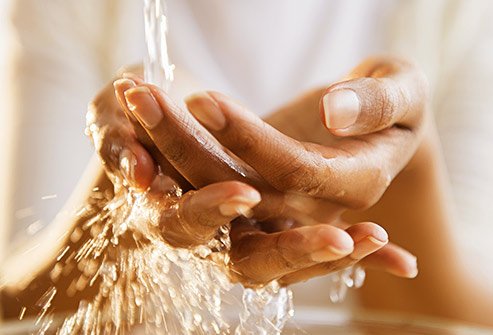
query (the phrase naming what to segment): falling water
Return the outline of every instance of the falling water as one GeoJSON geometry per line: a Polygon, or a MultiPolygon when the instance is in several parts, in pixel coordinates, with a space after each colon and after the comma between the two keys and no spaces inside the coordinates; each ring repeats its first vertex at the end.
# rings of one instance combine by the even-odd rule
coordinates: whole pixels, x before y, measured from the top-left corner
{"type": "MultiPolygon", "coordinates": [[[[243,311],[240,315],[240,323],[236,330],[236,334],[273,334],[280,333],[285,323],[293,313],[292,304],[292,294],[287,288],[279,288],[276,282],[271,284],[262,289],[245,289],[243,293],[243,311]],[[269,315],[264,312],[268,309],[276,311],[273,315],[269,315]]],[[[162,88],[168,90],[174,78],[173,75],[174,65],[170,63],[167,42],[167,35],[168,25],[165,0],[145,0],[145,8],[144,10],[147,53],[144,65],[145,80],[162,88]]]]}

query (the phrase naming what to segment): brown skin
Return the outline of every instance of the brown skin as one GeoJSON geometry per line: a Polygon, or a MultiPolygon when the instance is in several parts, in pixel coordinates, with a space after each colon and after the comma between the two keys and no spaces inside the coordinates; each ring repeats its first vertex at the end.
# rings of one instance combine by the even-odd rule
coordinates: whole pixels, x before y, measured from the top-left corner
{"type": "MultiPolygon", "coordinates": [[[[140,143],[149,143],[150,137],[161,154],[195,187],[225,179],[235,179],[244,181],[254,186],[261,192],[263,201],[254,209],[254,218],[262,222],[260,229],[249,226],[247,239],[242,239],[243,235],[236,234],[235,230],[242,226],[234,223],[232,235],[233,243],[231,259],[243,276],[242,281],[264,282],[273,279],[279,279],[286,284],[310,277],[296,272],[307,270],[309,264],[301,261],[309,251],[307,243],[299,243],[300,239],[304,240],[309,227],[305,227],[304,234],[293,237],[288,236],[297,233],[296,229],[275,234],[264,235],[266,223],[270,227],[273,220],[293,218],[300,224],[314,224],[311,235],[307,241],[315,240],[320,233],[319,229],[325,229],[321,223],[338,223],[340,215],[347,205],[342,205],[338,202],[347,202],[352,206],[359,206],[362,202],[369,201],[367,197],[359,198],[352,194],[345,199],[329,190],[318,189],[297,185],[289,186],[298,181],[298,176],[293,174],[294,179],[290,181],[289,174],[280,169],[281,174],[274,183],[268,180],[260,171],[264,165],[276,169],[274,162],[258,163],[263,159],[256,157],[257,161],[248,165],[237,158],[238,153],[229,145],[227,150],[216,142],[209,132],[205,131],[187,112],[180,109],[172,100],[156,87],[144,84],[142,80],[133,76],[133,81],[121,80],[115,82],[116,92],[122,107],[137,130],[141,126],[147,133],[140,143]],[[292,249],[299,252],[299,256],[282,246],[284,256],[278,259],[275,255],[279,252],[279,248],[272,256],[276,266],[265,266],[265,260],[271,257],[245,257],[241,250],[262,250],[261,246],[278,245],[278,241],[291,241],[292,249]],[[285,273],[278,269],[280,264],[285,273]],[[148,115],[147,119],[143,119],[142,115],[148,115]],[[140,125],[135,121],[140,119],[140,125]],[[282,277],[288,273],[292,275],[282,277]],[[298,260],[293,264],[293,259],[298,260]]],[[[386,250],[393,265],[386,269],[403,276],[416,275],[412,265],[407,263],[414,260],[401,249],[391,245],[386,250]]],[[[372,244],[375,240],[367,239],[370,235],[374,237],[376,233],[362,232],[358,236],[356,250],[351,254],[352,262],[344,261],[344,267],[379,249],[385,244],[386,237],[378,244],[372,244]],[[367,249],[362,253],[361,248],[367,249]]],[[[349,140],[347,144],[337,148],[329,148],[323,153],[332,157],[330,164],[336,167],[341,164],[351,148],[357,150],[356,146],[359,141],[349,140]]],[[[374,167],[364,166],[366,153],[363,149],[359,154],[361,177],[374,176],[374,167]]],[[[245,148],[245,142],[255,144],[255,137],[245,136],[231,140],[235,143],[242,143],[241,148],[245,148]]],[[[196,99],[187,101],[190,111],[207,103],[196,99]]],[[[256,134],[256,138],[276,143],[269,137],[276,132],[271,127],[270,134],[256,134]]],[[[323,264],[323,273],[331,272],[338,268],[332,264],[323,264]]],[[[238,126],[244,132],[248,131],[249,126],[260,127],[257,125],[244,122],[238,126]]],[[[290,162],[297,163],[310,154],[302,152],[290,162]]],[[[320,269],[315,265],[308,270],[317,275],[322,274],[320,269]]],[[[346,171],[336,171],[343,175],[356,165],[345,166],[346,171]]],[[[338,177],[337,173],[331,172],[334,176],[332,181],[336,184],[338,177]]],[[[215,99],[228,99],[216,93],[215,99]]],[[[270,149],[278,152],[283,149],[278,147],[270,149]]],[[[292,166],[285,166],[284,170],[292,170],[292,166]]],[[[265,154],[258,150],[252,155],[265,154]]],[[[252,122],[263,123],[259,118],[252,122]]],[[[371,182],[361,188],[371,187],[371,182]]],[[[237,132],[230,137],[236,135],[240,136],[242,132],[237,132]]],[[[319,173],[319,181],[324,178],[319,173]]],[[[262,130],[269,127],[262,126],[262,130]]],[[[287,141],[292,139],[284,137],[287,141]]]]}
{"type": "Polygon", "coordinates": [[[433,125],[429,124],[430,131],[407,168],[399,175],[378,204],[363,213],[353,213],[347,219],[356,222],[364,218],[378,221],[387,229],[395,241],[408,248],[416,254],[419,260],[420,275],[414,281],[403,281],[381,273],[370,271],[367,282],[360,292],[363,305],[369,308],[427,315],[493,326],[493,290],[492,286],[479,280],[470,269],[467,263],[461,262],[462,256],[450,234],[450,225],[454,219],[450,214],[450,191],[447,178],[447,172],[441,154],[439,140],[433,125]]]}
{"type": "MultiPolygon", "coordinates": [[[[399,173],[377,204],[365,211],[347,211],[343,217],[350,222],[358,222],[365,220],[379,223],[387,230],[393,241],[413,251],[418,256],[420,273],[418,277],[411,281],[395,277],[380,271],[370,270],[364,286],[359,290],[362,304],[367,308],[399,312],[413,313],[454,319],[492,326],[491,316],[493,312],[493,288],[488,284],[475,281],[474,274],[470,274],[466,264],[460,263],[459,251],[450,236],[451,212],[450,192],[445,165],[443,161],[439,140],[433,120],[429,118],[425,122],[422,139],[416,153],[404,170],[399,173]]],[[[318,108],[320,97],[325,89],[316,89],[306,94],[267,118],[266,121],[294,139],[319,143],[328,143],[327,132],[318,118],[313,116],[318,108]]]]}
{"type": "MultiPolygon", "coordinates": [[[[186,190],[196,187],[216,188],[217,199],[233,191],[235,200],[241,199],[241,210],[237,205],[233,214],[224,217],[218,202],[216,210],[204,207],[204,200],[187,211],[200,213],[179,224],[166,223],[169,242],[179,246],[196,244],[213,235],[218,226],[251,209],[259,224],[253,225],[243,218],[232,225],[232,273],[245,284],[259,284],[275,279],[287,284],[332,272],[362,260],[365,265],[406,277],[416,275],[414,259],[409,253],[392,244],[387,245],[387,234],[376,224],[363,222],[346,229],[340,215],[350,208],[362,208],[372,206],[386,189],[388,178],[396,175],[404,166],[419,142],[423,107],[420,75],[413,66],[397,59],[384,60],[383,67],[371,60],[355,71],[354,76],[367,69],[366,76],[374,75],[383,79],[362,81],[358,79],[333,85],[328,90],[337,89],[337,85],[359,90],[364,123],[343,132],[332,130],[336,135],[348,137],[342,142],[326,134],[320,140],[298,136],[289,127],[283,135],[223,95],[216,93],[208,93],[206,99],[212,99],[227,119],[227,127],[220,129],[205,129],[185,111],[181,111],[162,91],[137,79],[116,82],[117,96],[130,121],[126,123],[118,114],[115,103],[103,95],[96,99],[90,115],[102,134],[102,141],[96,141],[96,148],[104,161],[106,170],[117,175],[122,172],[118,159],[124,147],[135,155],[137,162],[134,174],[122,173],[132,186],[143,189],[153,180],[157,165],[186,190]],[[136,121],[142,113],[154,109],[160,114],[159,122],[143,131],[145,123],[136,121]],[[261,193],[263,201],[256,207],[258,201],[243,201],[256,192],[248,183],[261,193]],[[183,233],[182,225],[190,225],[194,231],[193,238],[183,233]],[[299,143],[295,138],[312,141],[316,143],[299,143]],[[195,232],[199,232],[203,238],[196,239],[195,232]],[[287,224],[285,220],[294,220],[294,225],[287,224]],[[195,217],[207,218],[197,223],[195,217]],[[368,134],[359,138],[349,135],[368,134]],[[392,96],[398,99],[384,101],[392,96]],[[134,109],[128,110],[128,101],[134,109]],[[232,179],[240,182],[222,182],[232,179]],[[373,102],[374,95],[381,99],[373,102]],[[219,145],[212,135],[225,146],[219,145]],[[145,89],[135,89],[136,85],[145,89]]],[[[275,125],[276,116],[286,120],[301,105],[314,103],[316,95],[308,95],[282,110],[270,120],[275,125]]],[[[190,112],[204,107],[205,102],[196,97],[187,101],[190,112]]],[[[315,124],[310,117],[303,118],[307,125],[315,124]]],[[[183,197],[196,197],[201,191],[183,197]]],[[[308,131],[310,135],[323,133],[308,131]]],[[[212,192],[203,192],[205,198],[212,192]]]]}

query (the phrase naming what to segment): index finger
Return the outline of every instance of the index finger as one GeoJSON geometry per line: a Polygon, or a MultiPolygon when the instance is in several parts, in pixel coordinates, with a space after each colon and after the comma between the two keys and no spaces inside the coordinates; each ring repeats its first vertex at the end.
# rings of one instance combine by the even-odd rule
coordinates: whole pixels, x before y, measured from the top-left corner
{"type": "Polygon", "coordinates": [[[125,97],[124,92],[136,86],[143,83],[142,79],[135,76],[130,78],[128,74],[125,78],[117,80],[114,83],[115,95],[128,120],[132,125],[138,141],[142,144],[152,157],[156,161],[162,172],[169,176],[178,183],[183,190],[188,190],[192,188],[189,183],[157,149],[152,140],[136,118],[128,108],[125,97]]]}
{"type": "Polygon", "coordinates": [[[187,113],[183,112],[164,92],[152,85],[141,85],[124,91],[126,102],[132,114],[136,116],[154,143],[171,164],[196,187],[204,186],[222,180],[241,180],[246,181],[246,174],[253,174],[243,165],[229,156],[211,135],[187,113]]]}
{"type": "Polygon", "coordinates": [[[138,119],[149,135],[155,145],[176,170],[188,180],[191,184],[197,188],[213,183],[228,180],[235,180],[244,182],[253,186],[261,192],[263,200],[255,210],[255,214],[258,219],[262,219],[278,215],[284,211],[284,195],[273,188],[264,181],[254,169],[226,151],[222,145],[187,112],[181,109],[160,89],[152,85],[142,85],[125,91],[125,99],[131,111],[138,119]]]}

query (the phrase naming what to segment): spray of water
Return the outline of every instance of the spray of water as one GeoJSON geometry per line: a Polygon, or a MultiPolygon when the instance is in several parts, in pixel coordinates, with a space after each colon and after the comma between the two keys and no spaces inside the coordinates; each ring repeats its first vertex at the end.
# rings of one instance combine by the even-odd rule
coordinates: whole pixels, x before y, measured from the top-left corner
{"type": "Polygon", "coordinates": [[[65,320],[59,331],[60,334],[126,334],[137,331],[147,334],[165,333],[172,334],[214,334],[227,333],[229,328],[221,314],[221,294],[230,289],[231,285],[220,265],[224,263],[224,252],[215,252],[212,258],[212,250],[227,248],[228,238],[228,231],[224,231],[207,246],[203,245],[192,249],[172,248],[163,237],[163,225],[166,221],[166,217],[176,210],[179,195],[170,193],[159,199],[153,198],[148,194],[136,194],[123,189],[95,215],[84,224],[84,229],[93,229],[98,232],[83,243],[82,247],[66,257],[76,263],[84,274],[76,282],[74,289],[83,290],[90,286],[98,286],[97,294],[89,301],[81,301],[77,312],[65,320]]]}

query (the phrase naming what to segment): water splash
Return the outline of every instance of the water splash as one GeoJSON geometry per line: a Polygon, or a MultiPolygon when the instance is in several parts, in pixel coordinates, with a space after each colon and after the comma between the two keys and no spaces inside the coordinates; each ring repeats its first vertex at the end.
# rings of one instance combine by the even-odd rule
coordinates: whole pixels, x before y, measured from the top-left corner
{"type": "Polygon", "coordinates": [[[360,265],[356,265],[342,270],[328,276],[328,278],[330,281],[329,296],[330,300],[334,303],[342,302],[345,298],[349,288],[359,288],[363,285],[366,275],[365,271],[360,265]]]}
{"type": "MultiPolygon", "coordinates": [[[[38,300],[37,305],[40,309],[36,322],[39,328],[38,334],[55,331],[59,334],[128,334],[136,332],[146,334],[166,333],[173,334],[231,334],[231,327],[222,314],[223,299],[233,287],[227,275],[229,240],[229,227],[222,227],[215,238],[207,244],[191,248],[176,248],[168,245],[163,233],[167,218],[171,217],[176,210],[181,194],[177,189],[159,198],[149,193],[134,193],[121,184],[117,194],[111,200],[95,191],[91,200],[79,213],[87,218],[69,234],[69,239],[81,247],[68,245],[61,249],[49,277],[55,284],[63,277],[74,277],[65,291],[54,285],[38,300]],[[94,290],[93,296],[80,301],[76,312],[66,318],[60,327],[53,330],[56,311],[55,297],[60,293],[69,298],[90,290],[94,290]]],[[[240,315],[240,324],[234,334],[278,334],[293,313],[291,292],[274,282],[261,289],[245,289],[243,299],[243,310],[240,315]]]]}
{"type": "MultiPolygon", "coordinates": [[[[84,230],[94,231],[92,236],[83,242],[80,249],[62,252],[57,264],[80,271],[81,275],[73,280],[66,293],[70,296],[94,286],[97,290],[93,298],[81,301],[76,313],[66,318],[59,330],[58,334],[128,334],[138,328],[147,335],[162,332],[172,334],[220,334],[229,332],[229,326],[221,314],[221,295],[230,290],[232,285],[220,265],[224,263],[224,251],[212,252],[218,249],[226,250],[222,234],[208,244],[189,249],[171,247],[163,238],[162,225],[175,209],[179,195],[169,194],[159,201],[148,194],[136,194],[124,189],[82,225],[84,230]]],[[[52,287],[39,302],[42,309],[38,321],[50,315],[51,302],[57,291],[52,287]]],[[[53,280],[61,274],[54,267],[53,280]]]]}
{"type": "Polygon", "coordinates": [[[243,295],[243,304],[244,308],[239,317],[239,324],[235,331],[235,335],[259,335],[280,334],[288,320],[294,315],[294,311],[292,299],[292,292],[285,288],[280,287],[277,282],[272,282],[263,288],[251,289],[245,289],[243,295]]]}

